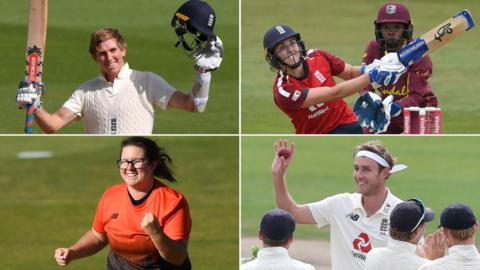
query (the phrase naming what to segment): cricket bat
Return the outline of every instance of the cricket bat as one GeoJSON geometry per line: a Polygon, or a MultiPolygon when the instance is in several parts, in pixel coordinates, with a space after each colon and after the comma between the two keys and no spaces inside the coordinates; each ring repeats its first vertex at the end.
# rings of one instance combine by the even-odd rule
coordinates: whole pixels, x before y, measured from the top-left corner
{"type": "Polygon", "coordinates": [[[424,56],[432,52],[474,27],[474,21],[469,11],[465,9],[449,19],[433,28],[432,29],[408,44],[397,52],[400,62],[406,67],[421,59],[424,56]]]}
{"type": "MultiPolygon", "coordinates": [[[[45,46],[47,26],[47,12],[48,0],[29,0],[29,13],[28,32],[26,56],[26,61],[25,80],[30,81],[33,85],[36,90],[38,85],[42,80],[43,62],[45,50],[45,46]]],[[[32,134],[32,129],[34,114],[34,107],[28,104],[27,109],[25,123],[25,133],[32,134]]]]}

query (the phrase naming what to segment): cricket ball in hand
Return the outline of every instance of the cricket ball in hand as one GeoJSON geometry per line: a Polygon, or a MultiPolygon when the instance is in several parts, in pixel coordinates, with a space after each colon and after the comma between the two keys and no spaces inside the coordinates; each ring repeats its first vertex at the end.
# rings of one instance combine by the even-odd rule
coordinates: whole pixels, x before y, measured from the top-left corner
{"type": "Polygon", "coordinates": [[[291,152],[287,149],[282,149],[278,152],[278,156],[281,157],[285,157],[283,158],[288,159],[291,154],[291,152]]]}

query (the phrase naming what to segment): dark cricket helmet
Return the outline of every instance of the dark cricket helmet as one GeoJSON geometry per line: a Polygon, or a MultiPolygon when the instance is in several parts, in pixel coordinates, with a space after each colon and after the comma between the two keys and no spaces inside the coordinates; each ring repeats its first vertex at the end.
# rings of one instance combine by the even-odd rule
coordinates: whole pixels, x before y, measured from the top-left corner
{"type": "Polygon", "coordinates": [[[381,32],[381,25],[389,23],[400,23],[405,25],[405,29],[402,35],[402,39],[409,41],[412,40],[413,32],[413,26],[411,22],[410,14],[407,8],[403,4],[397,3],[385,3],[378,11],[377,17],[374,22],[375,28],[375,35],[377,42],[384,43],[385,40],[381,32]]]}
{"type": "Polygon", "coordinates": [[[216,35],[214,31],[214,28],[216,20],[216,15],[214,9],[206,2],[198,0],[189,0],[179,7],[172,18],[171,25],[174,28],[179,40],[175,45],[177,48],[181,43],[184,50],[191,52],[195,51],[200,47],[204,47],[207,42],[210,41],[216,40],[216,35]]]}
{"type": "Polygon", "coordinates": [[[263,44],[264,49],[265,53],[265,58],[269,65],[275,69],[279,69],[280,64],[294,68],[299,66],[303,62],[306,55],[306,52],[304,44],[299,33],[293,30],[290,26],[286,25],[275,25],[266,31],[264,35],[263,44]],[[274,53],[275,47],[281,42],[291,37],[295,37],[300,48],[301,48],[302,59],[294,65],[289,65],[280,60],[274,53]]]}

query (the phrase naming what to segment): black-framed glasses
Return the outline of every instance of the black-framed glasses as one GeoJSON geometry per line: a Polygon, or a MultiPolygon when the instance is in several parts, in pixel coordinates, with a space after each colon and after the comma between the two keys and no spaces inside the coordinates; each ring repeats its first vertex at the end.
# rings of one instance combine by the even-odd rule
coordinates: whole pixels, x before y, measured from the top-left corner
{"type": "Polygon", "coordinates": [[[425,218],[426,213],[426,209],[423,203],[420,199],[416,198],[408,200],[408,201],[412,201],[414,202],[421,207],[422,213],[422,215],[418,222],[411,231],[412,232],[416,230],[420,225],[425,218]]]}
{"type": "Polygon", "coordinates": [[[138,158],[136,159],[131,160],[123,159],[117,160],[117,164],[120,169],[127,169],[129,164],[131,164],[134,168],[139,169],[143,168],[146,162],[146,159],[142,158],[138,158]]]}

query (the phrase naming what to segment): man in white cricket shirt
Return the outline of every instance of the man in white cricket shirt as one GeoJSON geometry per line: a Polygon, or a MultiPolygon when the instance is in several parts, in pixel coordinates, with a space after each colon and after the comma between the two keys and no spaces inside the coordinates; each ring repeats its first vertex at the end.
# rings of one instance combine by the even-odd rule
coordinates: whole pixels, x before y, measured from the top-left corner
{"type": "Polygon", "coordinates": [[[475,234],[478,228],[478,223],[472,210],[468,205],[456,203],[450,205],[442,211],[440,221],[443,233],[445,236],[446,242],[448,246],[448,255],[444,257],[430,262],[420,267],[419,270],[476,270],[480,269],[480,255],[475,245],[475,234]]]}
{"type": "Polygon", "coordinates": [[[333,270],[359,270],[364,268],[365,259],[367,254],[372,248],[386,246],[389,238],[388,230],[389,226],[389,218],[392,210],[401,200],[391,193],[386,185],[386,181],[392,174],[407,167],[401,164],[395,165],[395,159],[389,151],[378,141],[372,141],[356,146],[353,153],[354,159],[353,177],[359,193],[344,193],[335,195],[313,203],[305,204],[297,204],[287,190],[285,173],[294,155],[295,145],[288,146],[288,140],[280,140],[275,145],[275,156],[272,166],[273,183],[277,207],[283,209],[292,214],[298,224],[315,224],[320,227],[330,224],[331,261],[333,270]],[[290,152],[287,158],[280,153],[286,151],[290,152]]]}
{"type": "MultiPolygon", "coordinates": [[[[397,204],[390,214],[390,226],[389,233],[391,238],[386,247],[373,248],[367,255],[364,270],[416,270],[422,265],[430,261],[416,254],[417,245],[424,234],[426,223],[432,221],[435,215],[433,211],[425,206],[421,200],[417,199],[412,199],[397,204]]],[[[442,243],[441,232],[428,237],[436,238],[437,243],[430,239],[426,241],[425,245],[429,245],[429,247],[423,249],[427,252],[426,257],[433,259],[443,256],[444,248],[441,244],[442,243]]]]}
{"type": "Polygon", "coordinates": [[[263,243],[263,248],[258,251],[257,258],[240,266],[240,270],[267,270],[271,269],[280,270],[315,270],[313,266],[294,259],[289,256],[288,249],[293,240],[293,233],[295,229],[295,221],[289,213],[280,209],[273,209],[265,214],[262,218],[260,225],[259,238],[263,243]]]}
{"type": "Polygon", "coordinates": [[[83,119],[85,133],[104,134],[152,134],[154,123],[155,106],[164,110],[174,108],[190,112],[203,112],[207,103],[211,77],[210,71],[217,69],[221,63],[223,55],[223,47],[221,41],[213,31],[215,20],[215,11],[204,1],[188,1],[177,10],[172,21],[173,26],[183,47],[190,49],[195,62],[196,76],[190,93],[185,93],[176,89],[161,77],[155,73],[138,71],[131,69],[125,59],[127,51],[127,43],[117,29],[109,28],[101,28],[91,35],[89,51],[93,59],[100,67],[100,76],[79,86],[61,108],[51,114],[42,107],[40,99],[43,92],[43,83],[36,91],[30,82],[22,81],[17,92],[17,104],[20,109],[29,104],[33,104],[35,113],[35,120],[42,130],[47,133],[54,133],[73,121],[83,119]],[[193,42],[187,44],[183,36],[194,36],[193,42]]]}

